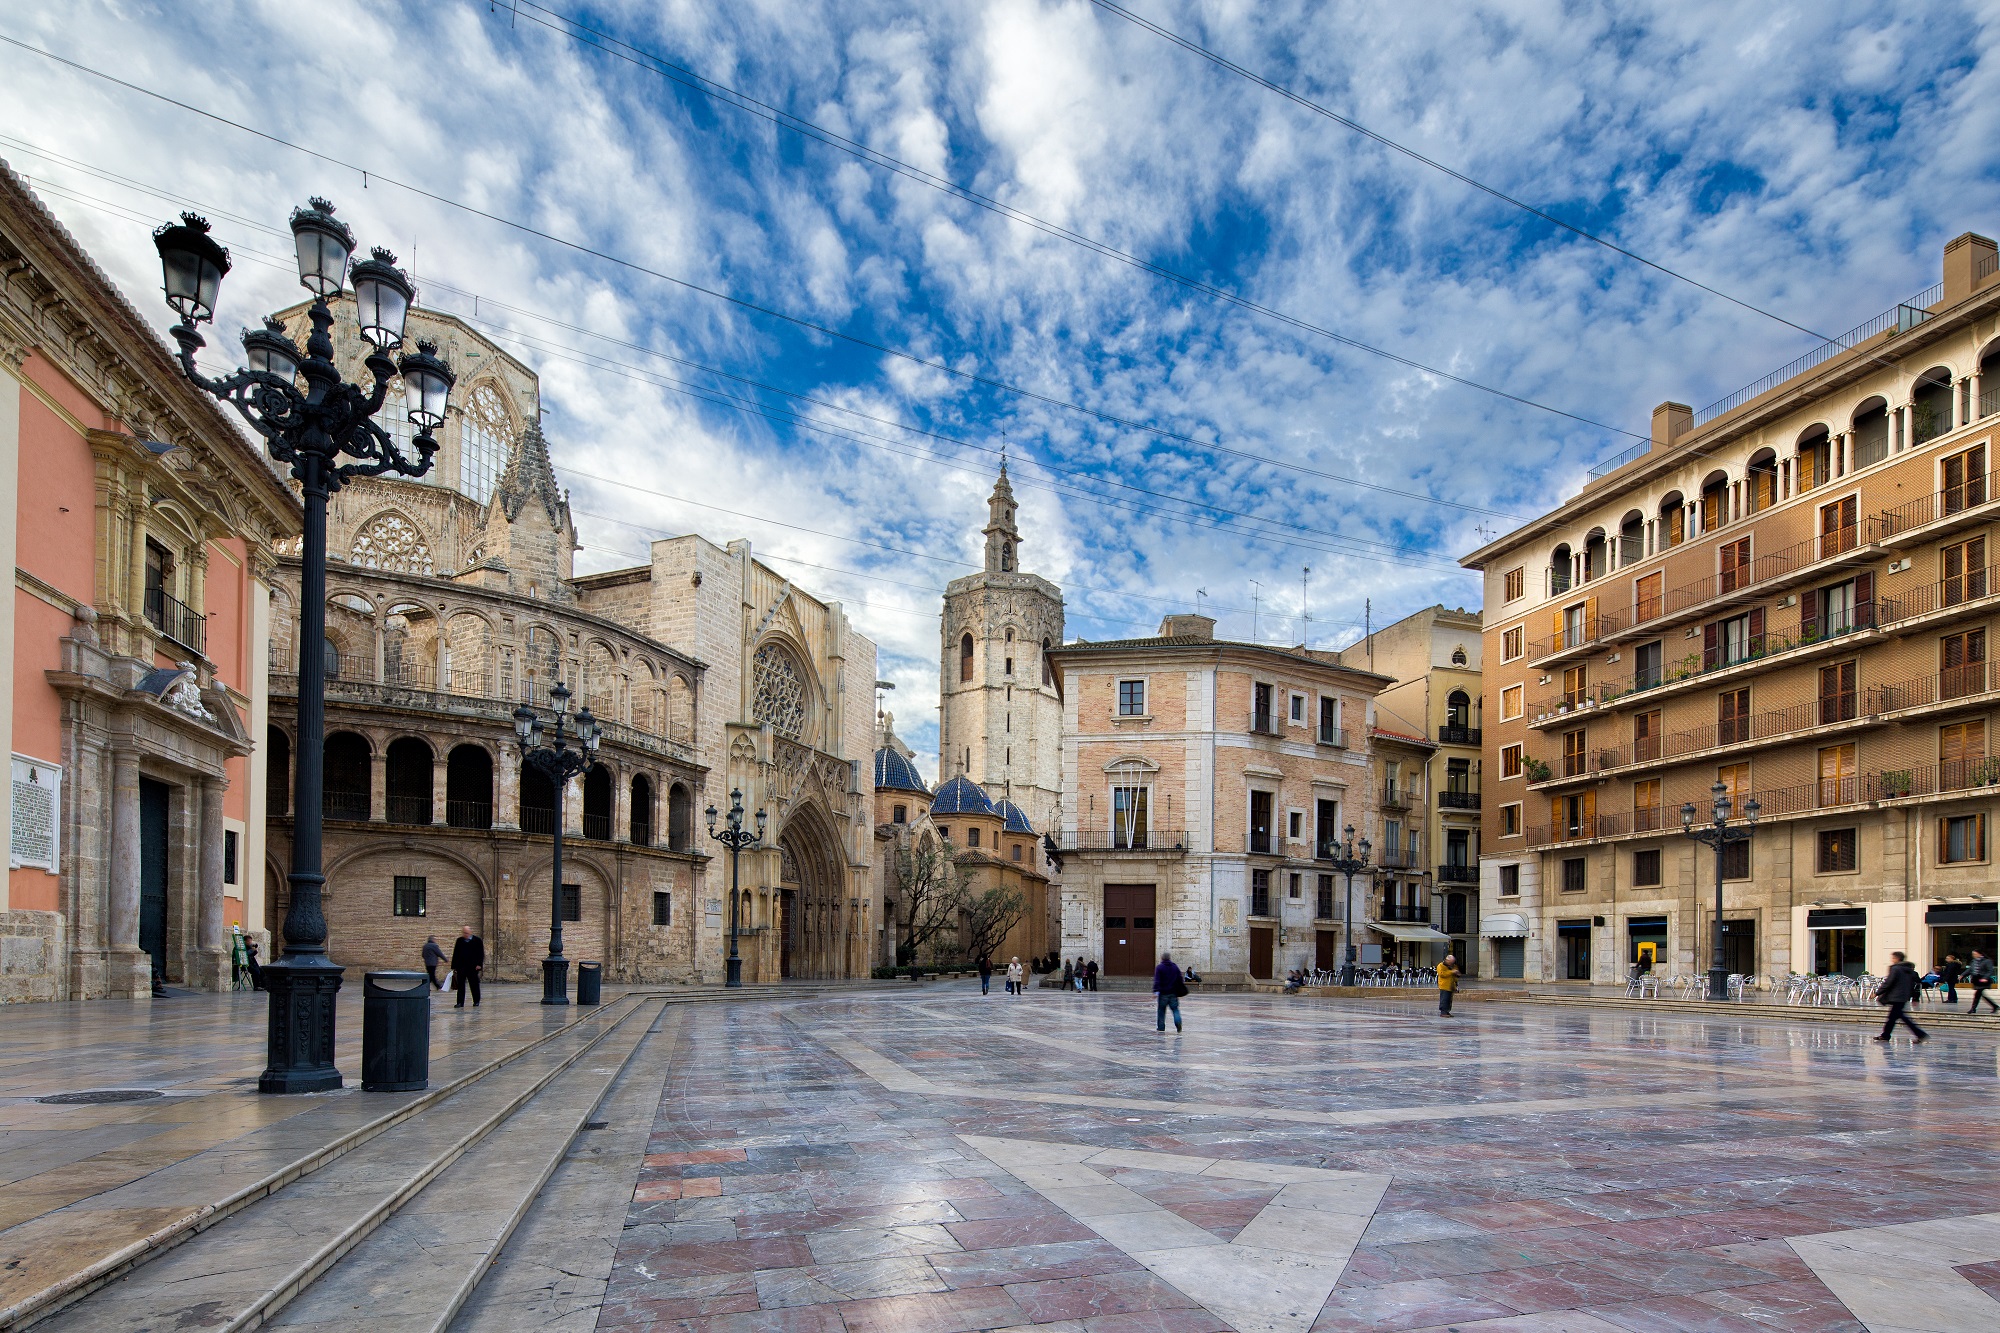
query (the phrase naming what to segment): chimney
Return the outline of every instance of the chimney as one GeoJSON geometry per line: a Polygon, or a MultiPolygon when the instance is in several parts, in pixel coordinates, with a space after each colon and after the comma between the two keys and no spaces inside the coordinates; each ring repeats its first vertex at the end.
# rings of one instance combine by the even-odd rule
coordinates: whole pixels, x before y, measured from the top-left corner
{"type": "Polygon", "coordinates": [[[1212,640],[1216,621],[1212,618],[1195,614],[1167,615],[1160,624],[1159,636],[1165,638],[1191,638],[1203,640],[1212,640]]]}
{"type": "Polygon", "coordinates": [[[1943,281],[1943,304],[1948,307],[1970,297],[1982,279],[1993,274],[1996,249],[1995,240],[1968,231],[1947,243],[1944,250],[1942,275],[1943,281]]]}
{"type": "Polygon", "coordinates": [[[1692,428],[1693,409],[1688,405],[1665,401],[1653,410],[1651,432],[1652,449],[1657,450],[1669,447],[1692,428]]]}

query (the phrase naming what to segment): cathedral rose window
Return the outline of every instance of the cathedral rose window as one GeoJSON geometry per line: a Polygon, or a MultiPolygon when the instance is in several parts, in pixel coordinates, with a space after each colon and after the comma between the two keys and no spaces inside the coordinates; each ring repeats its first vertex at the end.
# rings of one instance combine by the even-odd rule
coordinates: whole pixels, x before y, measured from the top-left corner
{"type": "Polygon", "coordinates": [[[350,559],[352,563],[363,567],[428,575],[433,574],[433,560],[427,545],[414,525],[401,515],[391,512],[372,518],[356,536],[352,544],[350,559]]]}
{"type": "Polygon", "coordinates": [[[804,683],[790,656],[775,644],[767,644],[756,652],[753,667],[753,717],[789,739],[798,740],[804,731],[806,718],[806,699],[804,683]]]}

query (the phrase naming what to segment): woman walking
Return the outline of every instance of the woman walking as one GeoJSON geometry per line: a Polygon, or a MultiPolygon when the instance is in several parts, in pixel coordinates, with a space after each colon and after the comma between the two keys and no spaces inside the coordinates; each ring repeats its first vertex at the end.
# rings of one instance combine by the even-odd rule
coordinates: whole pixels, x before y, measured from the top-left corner
{"type": "Polygon", "coordinates": [[[1024,969],[1017,955],[1016,956],[1011,959],[1006,972],[1008,992],[1017,996],[1023,993],[1024,969]]]}

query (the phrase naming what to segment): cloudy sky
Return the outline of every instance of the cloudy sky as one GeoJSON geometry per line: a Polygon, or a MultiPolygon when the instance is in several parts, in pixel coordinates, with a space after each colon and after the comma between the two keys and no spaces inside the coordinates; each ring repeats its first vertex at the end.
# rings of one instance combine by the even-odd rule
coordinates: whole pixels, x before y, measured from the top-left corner
{"type": "Polygon", "coordinates": [[[973,567],[999,448],[1010,451],[1031,568],[1064,586],[1071,638],[1139,635],[1198,599],[1227,635],[1333,647],[1428,603],[1476,606],[1478,588],[1454,558],[1576,490],[1587,466],[1637,442],[1657,401],[1712,402],[1840,332],[1936,282],[1942,244],[1963,230],[2000,228],[1998,11],[1957,3],[1300,5],[1286,0],[1126,0],[1129,12],[1382,136],[1745,304],[1736,304],[1523,212],[1088,0],[598,2],[481,0],[159,3],[82,0],[0,7],[0,33],[237,123],[238,128],[0,44],[0,148],[145,310],[163,316],[147,228],[183,205],[204,208],[242,261],[225,288],[219,326],[233,329],[296,295],[281,266],[285,214],[310,192],[332,196],[362,238],[411,259],[428,303],[472,317],[541,372],[556,462],[572,489],[590,570],[637,562],[650,534],[745,536],[800,584],[840,599],[880,648],[901,732],[923,754],[934,750],[939,589],[973,567]]]}

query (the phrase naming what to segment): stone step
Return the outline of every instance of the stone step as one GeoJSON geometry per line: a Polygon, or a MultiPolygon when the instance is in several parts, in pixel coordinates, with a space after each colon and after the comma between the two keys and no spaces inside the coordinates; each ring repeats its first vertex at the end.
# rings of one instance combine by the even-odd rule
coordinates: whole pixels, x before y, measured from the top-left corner
{"type": "Polygon", "coordinates": [[[651,1002],[575,1061],[454,1162],[272,1318],[265,1326],[319,1333],[442,1333],[485,1274],[648,1034],[660,1006],[651,1002]]]}
{"type": "MultiPolygon", "coordinates": [[[[1612,1009],[1629,1013],[1682,1014],[1741,1020],[1832,1022],[1869,1026],[1883,1023],[1887,1010],[1882,1006],[1828,1006],[1788,1005],[1777,1001],[1721,1002],[1672,998],[1637,999],[1609,996],[1563,996],[1523,990],[1460,990],[1459,1000],[1520,1003],[1543,1006],[1612,1009]]],[[[1989,1014],[1979,1018],[1933,1002],[1910,1007],[1909,1014],[1922,1028],[1953,1032],[1984,1032],[2000,1036],[2000,1018],[1989,1014]]]]}
{"type": "Polygon", "coordinates": [[[237,1210],[158,1257],[37,1323],[47,1333],[143,1333],[172,1327],[223,1331],[255,1328],[318,1279],[539,1093],[619,1031],[633,1024],[643,1034],[659,1002],[627,1000],[585,1017],[550,1014],[551,1037],[444,1096],[421,1103],[414,1114],[314,1171],[237,1210]]]}

